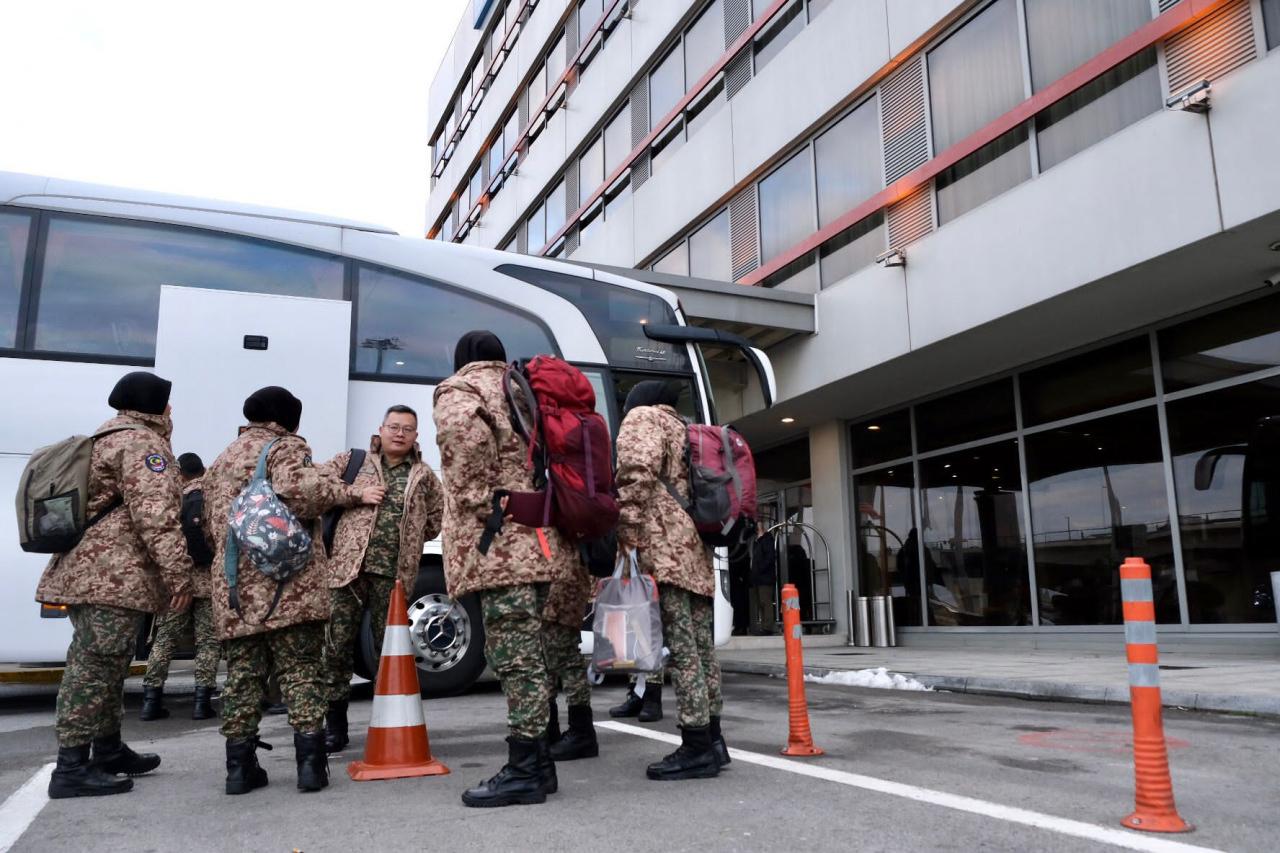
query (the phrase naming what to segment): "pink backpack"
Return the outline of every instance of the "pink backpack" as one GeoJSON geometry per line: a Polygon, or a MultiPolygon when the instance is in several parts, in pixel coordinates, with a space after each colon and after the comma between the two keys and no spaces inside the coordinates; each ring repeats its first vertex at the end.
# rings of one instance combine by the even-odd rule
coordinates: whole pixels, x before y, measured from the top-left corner
{"type": "Polygon", "coordinates": [[[687,428],[686,458],[689,470],[689,501],[683,501],[673,489],[668,488],[690,515],[704,542],[710,545],[732,547],[749,540],[754,535],[757,512],[757,486],[753,455],[745,439],[735,430],[728,426],[689,424],[687,428]]]}

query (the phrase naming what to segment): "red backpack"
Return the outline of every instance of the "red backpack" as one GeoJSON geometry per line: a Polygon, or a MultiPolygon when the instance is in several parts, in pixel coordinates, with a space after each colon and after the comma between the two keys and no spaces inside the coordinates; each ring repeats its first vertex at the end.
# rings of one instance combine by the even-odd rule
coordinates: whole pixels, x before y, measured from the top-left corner
{"type": "Polygon", "coordinates": [[[684,502],[672,488],[671,492],[689,513],[704,542],[713,546],[734,546],[750,540],[755,531],[757,512],[757,486],[753,455],[745,439],[735,430],[728,426],[689,424],[687,428],[686,458],[689,471],[689,500],[684,502]]]}
{"type": "Polygon", "coordinates": [[[513,426],[528,444],[534,491],[494,493],[494,516],[490,517],[478,548],[485,553],[502,523],[501,497],[507,497],[505,513],[518,523],[537,528],[553,526],[575,543],[600,538],[615,528],[619,515],[613,480],[611,439],[605,419],[595,411],[596,395],[588,379],[578,369],[558,358],[541,354],[526,362],[513,362],[506,370],[503,384],[513,426]]]}

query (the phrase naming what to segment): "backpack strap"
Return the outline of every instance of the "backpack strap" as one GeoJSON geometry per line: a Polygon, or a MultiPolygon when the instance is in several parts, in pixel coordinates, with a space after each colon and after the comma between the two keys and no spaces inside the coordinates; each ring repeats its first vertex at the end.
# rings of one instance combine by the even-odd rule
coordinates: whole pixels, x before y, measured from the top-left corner
{"type": "MultiPolygon", "coordinates": [[[[100,522],[109,514],[124,504],[123,495],[118,494],[115,498],[85,523],[84,530],[86,532],[100,522]]],[[[102,437],[119,432],[145,428],[138,425],[131,424],[110,428],[93,434],[90,439],[95,442],[102,437]]]]}
{"type": "MultiPolygon", "coordinates": [[[[734,459],[731,430],[728,425],[721,426],[722,452],[725,468],[732,480],[734,490],[741,506],[744,498],[741,477],[734,459]]],[[[722,533],[727,534],[737,519],[729,519],[722,533]]]]}
{"type": "Polygon", "coordinates": [[[480,539],[476,546],[481,555],[486,555],[496,535],[501,532],[505,515],[502,500],[510,495],[509,490],[494,490],[491,502],[491,512],[487,519],[480,539]]]}
{"type": "MultiPolygon", "coordinates": [[[[322,539],[326,555],[331,557],[337,526],[344,512],[344,507],[337,507],[324,515],[322,527],[322,539]]],[[[364,449],[352,448],[346,465],[341,478],[343,482],[349,485],[353,484],[364,464],[367,454],[364,449]]]]}

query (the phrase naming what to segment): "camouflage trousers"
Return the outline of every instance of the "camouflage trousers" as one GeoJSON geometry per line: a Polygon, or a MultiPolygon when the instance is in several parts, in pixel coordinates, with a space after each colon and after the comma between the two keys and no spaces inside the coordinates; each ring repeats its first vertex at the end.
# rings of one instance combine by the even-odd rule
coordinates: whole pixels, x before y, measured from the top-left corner
{"type": "Polygon", "coordinates": [[[390,598],[397,578],[362,572],[346,587],[330,590],[331,613],[324,650],[324,664],[327,699],[331,701],[343,701],[349,697],[354,666],[355,641],[361,628],[365,607],[369,609],[375,649],[381,650],[390,598]]]}
{"type": "Polygon", "coordinates": [[[96,738],[120,731],[123,713],[123,683],[128,674],[144,614],[139,611],[102,605],[82,604],[68,607],[73,633],[57,698],[55,730],[60,747],[81,746],[96,738]]]}
{"type": "Polygon", "coordinates": [[[659,595],[665,643],[671,653],[666,666],[671,675],[677,698],[679,724],[683,727],[701,727],[709,725],[709,716],[719,716],[722,708],[721,673],[714,647],[713,600],[674,586],[660,586],[659,595]]]}
{"type": "Polygon", "coordinates": [[[195,649],[195,685],[203,687],[215,687],[218,664],[221,656],[221,647],[214,630],[211,599],[206,598],[195,598],[188,610],[176,613],[167,613],[157,619],[154,639],[142,684],[149,687],[162,687],[167,679],[171,660],[182,635],[194,622],[195,649]]]}
{"type": "Polygon", "coordinates": [[[485,653],[488,664],[499,679],[508,707],[508,727],[512,736],[523,739],[535,739],[544,733],[549,721],[549,700],[551,696],[551,679],[547,668],[545,624],[541,617],[550,584],[543,582],[481,590],[480,597],[483,622],[486,636],[485,653]]]}
{"type": "Polygon", "coordinates": [[[580,633],[578,629],[552,622],[544,622],[543,628],[548,672],[551,682],[552,697],[562,690],[569,705],[590,705],[591,689],[586,677],[586,662],[579,649],[580,633]]]}
{"type": "Polygon", "coordinates": [[[267,678],[273,671],[278,680],[283,700],[288,707],[288,722],[299,732],[306,733],[322,730],[327,707],[322,670],[325,623],[317,621],[294,625],[254,635],[226,640],[227,677],[223,690],[222,734],[231,740],[256,736],[261,715],[260,702],[264,697],[267,678]]]}

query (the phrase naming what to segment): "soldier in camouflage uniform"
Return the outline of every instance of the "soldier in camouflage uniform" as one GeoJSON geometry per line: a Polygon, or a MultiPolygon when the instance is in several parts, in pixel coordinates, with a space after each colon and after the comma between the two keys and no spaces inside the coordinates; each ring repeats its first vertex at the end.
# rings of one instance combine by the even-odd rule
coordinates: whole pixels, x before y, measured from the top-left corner
{"type": "Polygon", "coordinates": [[[634,718],[643,723],[660,721],[663,717],[662,701],[663,671],[645,674],[642,679],[636,675],[631,675],[626,695],[621,703],[608,709],[610,716],[616,718],[634,718]]]}
{"type": "Polygon", "coordinates": [[[49,784],[49,797],[58,798],[122,793],[132,789],[132,779],[116,779],[116,774],[135,776],[151,771],[161,763],[158,755],[134,753],[121,739],[123,687],[145,612],[183,611],[190,603],[192,567],[179,526],[180,488],[169,440],[172,428],[168,403],[171,383],[145,371],[125,374],[107,399],[118,415],[101,426],[92,448],[85,518],[97,519],[74,548],[52,558],[39,583],[35,599],[46,604],[67,606],[74,631],[57,700],[58,759],[49,784]]]}
{"type": "Polygon", "coordinates": [[[554,529],[537,530],[511,522],[504,524],[484,554],[477,548],[492,513],[495,490],[522,491],[530,487],[526,445],[513,429],[502,387],[506,355],[501,343],[491,332],[468,332],[455,349],[455,373],[435,390],[433,412],[445,491],[443,535],[446,580],[450,595],[456,599],[470,592],[479,592],[485,632],[487,661],[499,679],[508,704],[509,761],[495,776],[462,794],[464,804],[471,806],[502,806],[520,803],[540,803],[558,787],[546,735],[549,718],[550,679],[546,665],[543,615],[550,584],[559,579],[572,546],[554,529]]]}
{"type": "MultiPolygon", "coordinates": [[[[228,581],[223,571],[213,573],[213,599],[216,627],[227,653],[227,677],[223,692],[223,734],[226,738],[227,794],[242,794],[267,784],[266,774],[256,761],[260,706],[267,674],[275,669],[293,728],[299,790],[314,791],[329,784],[323,727],[326,704],[322,660],[325,625],[329,616],[328,574],[317,519],[331,507],[378,503],[382,497],[382,487],[347,485],[327,470],[314,467],[307,442],[296,434],[303,404],[285,389],[273,386],[258,390],[244,402],[244,415],[250,424],[210,467],[205,479],[207,519],[227,519],[232,501],[252,479],[262,449],[272,443],[266,458],[266,474],[276,494],[299,519],[310,522],[315,540],[309,564],[281,586],[260,572],[242,555],[236,572],[240,612],[230,606],[228,581]],[[278,592],[278,606],[266,616],[278,592]]],[[[225,565],[226,524],[209,523],[215,548],[214,566],[225,565]]]]}
{"type": "Polygon", "coordinates": [[[139,719],[147,721],[169,718],[170,712],[163,704],[163,690],[172,657],[183,634],[193,629],[195,640],[195,694],[191,719],[200,720],[216,717],[212,702],[221,650],[213,625],[210,569],[213,554],[202,528],[204,463],[196,453],[185,453],[178,457],[178,466],[183,484],[182,531],[195,566],[192,605],[185,611],[168,613],[157,619],[154,638],[143,681],[144,697],[139,719]]]}
{"type": "MultiPolygon", "coordinates": [[[[417,413],[407,406],[400,405],[389,408],[354,481],[355,486],[384,486],[387,493],[379,506],[364,506],[343,512],[337,523],[329,562],[331,614],[325,651],[328,709],[326,716],[326,752],[340,752],[349,743],[347,717],[355,642],[365,608],[369,609],[376,648],[381,649],[391,593],[398,577],[408,595],[413,592],[424,544],[439,535],[444,495],[439,480],[417,449],[417,413]]],[[[338,478],[345,472],[352,453],[347,450],[325,465],[338,478]]]]}
{"type": "Polygon", "coordinates": [[[565,551],[566,565],[561,576],[551,585],[543,613],[543,631],[549,677],[551,681],[550,722],[547,730],[552,761],[564,761],[598,756],[598,745],[590,702],[591,689],[586,676],[586,663],[579,649],[582,623],[592,591],[591,578],[576,548],[565,551]],[[555,694],[562,689],[567,701],[568,729],[560,736],[555,694]]]}
{"type": "Polygon", "coordinates": [[[713,621],[714,571],[711,551],[702,541],[689,515],[667,489],[671,487],[687,502],[689,467],[686,458],[686,425],[676,412],[678,389],[668,382],[640,382],[629,394],[617,440],[617,482],[620,510],[618,533],[620,547],[637,549],[641,568],[658,581],[665,642],[671,654],[668,663],[677,697],[682,744],[676,751],[647,768],[648,778],[662,780],[714,777],[730,758],[719,730],[721,708],[720,671],[714,648],[713,621]]]}

